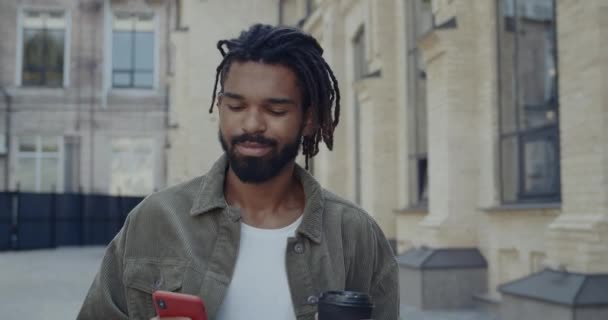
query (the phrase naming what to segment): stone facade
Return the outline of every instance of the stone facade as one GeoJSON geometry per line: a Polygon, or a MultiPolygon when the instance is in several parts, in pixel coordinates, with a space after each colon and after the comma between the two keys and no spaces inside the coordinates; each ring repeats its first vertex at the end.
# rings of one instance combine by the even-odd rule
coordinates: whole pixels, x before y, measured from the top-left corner
{"type": "MultiPolygon", "coordinates": [[[[85,192],[142,195],[166,186],[166,130],[168,99],[167,81],[172,59],[168,41],[169,32],[174,24],[175,5],[173,1],[116,0],[110,1],[86,0],[77,1],[59,0],[48,1],[26,0],[22,1],[3,1],[0,6],[0,86],[9,98],[0,103],[0,129],[3,137],[8,137],[8,152],[0,156],[0,161],[4,174],[3,189],[33,191],[81,191],[85,192]],[[150,19],[146,31],[153,34],[149,46],[153,52],[149,57],[151,61],[150,87],[145,89],[117,88],[112,84],[113,70],[113,24],[118,13],[125,15],[144,14],[150,19]],[[50,12],[60,13],[63,46],[63,83],[56,87],[41,85],[29,85],[24,81],[25,56],[24,58],[26,17],[40,13],[45,16],[50,12]],[[20,171],[23,166],[19,150],[26,138],[43,140],[49,137],[58,138],[57,167],[51,171],[40,170],[53,175],[51,188],[30,190],[24,187],[20,171]]],[[[35,23],[40,24],[41,18],[33,18],[35,23]]]]}
{"type": "Polygon", "coordinates": [[[219,40],[235,37],[243,30],[255,23],[278,24],[277,0],[248,1],[244,0],[232,1],[208,0],[210,1],[182,1],[180,27],[172,33],[171,40],[176,56],[175,72],[170,81],[172,94],[171,98],[170,123],[168,154],[168,184],[172,185],[206,173],[221,154],[221,148],[218,139],[218,118],[217,111],[211,114],[207,113],[210,106],[217,65],[221,62],[221,55],[215,46],[219,40]]]}
{"type": "Polygon", "coordinates": [[[591,273],[608,272],[608,193],[606,189],[608,182],[608,157],[606,153],[608,134],[607,126],[608,114],[608,39],[606,35],[608,31],[608,2],[597,0],[582,5],[575,1],[560,1],[558,9],[559,33],[561,112],[561,142],[562,190],[563,194],[562,213],[548,228],[547,239],[549,264],[566,266],[569,270],[591,273]]]}
{"type": "MultiPolygon", "coordinates": [[[[497,27],[508,28],[509,16],[497,17],[507,1],[447,0],[419,1],[402,0],[386,1],[355,0],[321,1],[301,26],[317,38],[326,50],[326,58],[337,72],[343,96],[343,115],[334,152],[321,151],[314,163],[314,173],[326,186],[359,203],[376,218],[389,238],[397,240],[399,253],[422,245],[434,248],[478,248],[487,260],[488,291],[478,293],[491,301],[500,301],[499,285],[550,268],[583,273],[608,273],[608,218],[606,150],[608,136],[605,123],[607,119],[608,53],[608,3],[602,0],[589,1],[559,0],[552,3],[555,10],[559,109],[559,151],[560,195],[550,200],[502,201],[505,187],[513,177],[501,173],[501,166],[509,165],[508,158],[501,159],[500,133],[501,121],[508,121],[499,113],[501,104],[517,103],[504,98],[505,94],[517,94],[509,83],[515,74],[499,65],[513,58],[506,53],[515,50],[514,44],[504,40],[500,51],[497,27]],[[414,82],[409,72],[418,71],[410,56],[416,50],[422,55],[426,84],[426,106],[428,157],[428,204],[417,200],[412,189],[417,175],[411,168],[410,158],[414,148],[412,133],[421,120],[411,109],[422,98],[412,99],[414,82]],[[354,79],[354,39],[358,30],[365,30],[367,78],[354,79]],[[413,2],[430,6],[434,26],[423,32],[412,30],[417,24],[412,19],[413,2]],[[361,198],[357,198],[356,188],[361,188],[361,198]],[[412,47],[411,33],[416,35],[412,47]]],[[[545,18],[552,12],[531,6],[519,9],[523,15],[537,14],[545,18]]],[[[543,94],[526,88],[525,97],[532,100],[543,94]]],[[[524,60],[521,70],[532,66],[531,60],[524,60]]],[[[555,113],[546,112],[547,120],[555,119],[555,113]]],[[[532,48],[523,54],[538,54],[532,48]]],[[[529,44],[522,39],[520,48],[529,44]]]]}
{"type": "Polygon", "coordinates": [[[400,173],[398,166],[386,165],[399,163],[400,150],[392,147],[399,144],[400,118],[401,110],[399,101],[404,98],[396,93],[402,91],[399,80],[400,74],[398,48],[399,43],[393,40],[399,36],[396,21],[401,21],[394,15],[399,12],[397,2],[338,1],[334,2],[320,1],[317,8],[304,23],[303,28],[317,38],[325,50],[324,56],[334,71],[340,84],[342,116],[335,134],[334,151],[323,148],[314,160],[314,173],[324,186],[356,202],[373,215],[389,240],[396,240],[396,219],[393,211],[399,201],[399,189],[392,184],[400,173]],[[353,42],[363,29],[364,61],[356,61],[353,42]],[[358,78],[356,71],[359,63],[364,63],[365,74],[358,78]]]}

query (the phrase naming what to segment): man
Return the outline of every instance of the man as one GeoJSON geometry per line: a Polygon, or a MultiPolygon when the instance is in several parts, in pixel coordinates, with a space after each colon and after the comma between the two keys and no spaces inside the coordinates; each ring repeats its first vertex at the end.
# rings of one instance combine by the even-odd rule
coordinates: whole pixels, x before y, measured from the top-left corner
{"type": "Polygon", "coordinates": [[[318,294],[328,290],[348,290],[370,293],[375,304],[374,319],[398,319],[398,290],[397,267],[392,251],[381,230],[369,215],[356,206],[321,188],[311,175],[294,162],[301,144],[306,162],[318,152],[318,144],[322,139],[331,150],[333,133],[339,118],[339,91],[332,71],[322,57],[322,49],[314,38],[295,29],[256,24],[237,38],[217,42],[224,59],[218,66],[210,113],[214,107],[218,82],[220,87],[217,102],[220,120],[219,139],[225,153],[206,175],[149,196],[130,213],[121,231],[109,245],[100,270],[92,285],[79,315],[79,319],[148,319],[155,316],[151,295],[154,290],[177,291],[202,297],[211,319],[314,319],[318,294]]]}

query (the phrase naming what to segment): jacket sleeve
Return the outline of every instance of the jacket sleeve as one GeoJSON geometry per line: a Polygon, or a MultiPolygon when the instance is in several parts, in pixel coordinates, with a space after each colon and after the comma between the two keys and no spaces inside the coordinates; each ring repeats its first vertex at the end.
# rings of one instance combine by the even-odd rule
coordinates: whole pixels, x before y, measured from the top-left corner
{"type": "Polygon", "coordinates": [[[386,265],[386,269],[379,273],[374,282],[371,289],[371,294],[375,307],[372,316],[373,319],[378,320],[395,320],[399,319],[399,303],[398,270],[397,263],[386,265]]]}
{"type": "Polygon", "coordinates": [[[122,228],[107,248],[100,268],[94,279],[82,306],[77,319],[128,319],[127,303],[123,281],[123,275],[124,267],[123,260],[128,227],[131,213],[127,218],[122,228]]]}
{"type": "Polygon", "coordinates": [[[375,234],[373,238],[376,242],[375,262],[374,260],[375,270],[372,278],[370,295],[371,294],[375,307],[371,318],[377,320],[398,320],[400,308],[399,303],[399,290],[398,267],[393,250],[378,225],[374,223],[372,229],[375,234]]]}

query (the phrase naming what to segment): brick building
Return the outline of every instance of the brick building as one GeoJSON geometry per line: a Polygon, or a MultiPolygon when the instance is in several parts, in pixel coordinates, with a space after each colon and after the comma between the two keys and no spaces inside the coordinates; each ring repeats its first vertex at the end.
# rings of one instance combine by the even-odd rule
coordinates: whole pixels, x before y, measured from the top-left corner
{"type": "Polygon", "coordinates": [[[314,174],[326,186],[359,203],[374,216],[400,253],[402,302],[426,309],[466,308],[477,304],[498,310],[502,319],[604,319],[608,313],[608,133],[607,129],[608,99],[608,2],[601,0],[400,0],[372,1],[368,0],[308,1],[285,0],[279,2],[281,23],[297,25],[316,37],[325,49],[325,56],[336,73],[341,85],[344,110],[333,153],[322,150],[314,163],[314,174]]]}
{"type": "Polygon", "coordinates": [[[167,112],[170,94],[167,80],[172,71],[169,32],[175,28],[176,1],[148,0],[52,0],[0,1],[0,90],[3,96],[0,105],[0,184],[3,190],[19,190],[29,192],[68,192],[79,191],[107,194],[144,195],[166,185],[167,112]]]}
{"type": "Polygon", "coordinates": [[[0,185],[5,190],[143,194],[205,172],[221,152],[217,139],[217,114],[207,115],[219,52],[213,47],[217,40],[233,36],[254,22],[295,25],[318,38],[342,88],[343,118],[335,133],[335,151],[321,150],[311,167],[321,184],[359,204],[374,216],[398,251],[401,268],[402,302],[425,309],[466,308],[476,304],[499,310],[502,319],[605,319],[608,305],[608,128],[608,3],[604,0],[295,0],[238,1],[86,0],[22,0],[0,2],[0,123],[0,185]]]}
{"type": "Polygon", "coordinates": [[[182,1],[180,19],[181,27],[174,31],[171,38],[176,54],[175,76],[170,81],[173,94],[169,119],[168,185],[174,185],[205,173],[218,158],[222,152],[218,139],[218,117],[217,110],[209,115],[209,109],[217,65],[221,62],[221,55],[216,46],[218,40],[234,37],[254,23],[276,24],[278,19],[277,10],[277,0],[241,0],[221,1],[213,0],[211,1],[182,1]]]}

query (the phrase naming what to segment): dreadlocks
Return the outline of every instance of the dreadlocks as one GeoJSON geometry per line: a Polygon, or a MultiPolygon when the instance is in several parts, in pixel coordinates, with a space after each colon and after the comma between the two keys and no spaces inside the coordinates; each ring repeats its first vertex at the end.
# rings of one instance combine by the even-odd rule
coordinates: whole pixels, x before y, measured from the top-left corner
{"type": "Polygon", "coordinates": [[[305,165],[308,170],[309,160],[319,152],[319,143],[322,139],[330,151],[333,147],[333,132],[339,121],[340,111],[340,94],[337,80],[333,72],[322,56],[323,50],[319,44],[313,37],[294,28],[255,24],[248,30],[242,32],[237,39],[221,40],[216,44],[224,59],[217,67],[211,105],[209,112],[212,113],[216,97],[218,82],[220,82],[220,92],[222,92],[225,78],[233,61],[245,62],[250,61],[261,62],[271,64],[281,64],[286,66],[296,73],[302,93],[304,114],[310,106],[316,108],[313,113],[316,117],[318,126],[312,135],[303,137],[302,152],[305,157],[305,165]],[[331,112],[335,101],[335,109],[331,112]]]}

